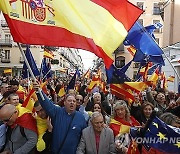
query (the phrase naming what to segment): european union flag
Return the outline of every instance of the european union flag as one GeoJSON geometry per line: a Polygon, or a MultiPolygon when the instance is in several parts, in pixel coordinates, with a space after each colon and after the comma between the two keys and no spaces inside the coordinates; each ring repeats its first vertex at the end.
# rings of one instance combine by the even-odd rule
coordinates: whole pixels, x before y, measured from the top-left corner
{"type": "MultiPolygon", "coordinates": [[[[27,46],[26,50],[25,55],[30,66],[34,75],[35,76],[39,76],[40,74],[40,73],[35,62],[30,50],[29,46],[27,46]]],[[[28,72],[29,74],[29,78],[31,76],[28,70],[26,63],[24,61],[22,72],[22,77],[25,78],[23,79],[28,78],[28,72]]]]}
{"type": "Polygon", "coordinates": [[[155,30],[161,28],[163,25],[160,23],[154,23],[153,25],[147,26],[145,28],[150,35],[155,39],[154,32],[155,30]]]}
{"type": "Polygon", "coordinates": [[[147,74],[149,75],[152,75],[156,69],[159,65],[158,64],[154,64],[151,68],[150,67],[147,74]]]}
{"type": "Polygon", "coordinates": [[[180,152],[180,135],[179,128],[174,128],[169,126],[158,118],[159,117],[155,117],[148,126],[143,136],[137,136],[138,133],[133,133],[137,130],[131,130],[130,132],[131,136],[136,138],[136,141],[141,140],[142,144],[147,146],[152,147],[160,151],[165,152],[176,154],[179,154],[180,152]],[[137,138],[140,137],[139,139],[137,138]]]}
{"type": "Polygon", "coordinates": [[[50,63],[48,63],[46,58],[43,58],[41,66],[41,71],[40,71],[43,77],[48,79],[48,78],[52,77],[51,67],[50,63]]]}
{"type": "Polygon", "coordinates": [[[74,89],[76,81],[76,77],[80,75],[79,69],[78,71],[77,69],[74,75],[70,81],[67,87],[67,90],[72,89],[74,89]]]}
{"type": "Polygon", "coordinates": [[[126,39],[124,42],[125,45],[133,45],[137,50],[133,61],[138,62],[142,62],[145,58],[146,62],[152,61],[150,62],[158,63],[164,65],[165,65],[164,62],[162,55],[163,53],[162,49],[159,47],[155,41],[144,27],[138,22],[136,22],[130,30],[126,39]]]}
{"type": "MultiPolygon", "coordinates": [[[[128,82],[132,81],[131,80],[125,73],[125,68],[128,68],[126,67],[122,68],[122,70],[119,70],[112,64],[110,68],[108,69],[106,69],[107,82],[108,84],[112,83],[117,84],[123,83],[127,81],[128,82]]],[[[128,64],[129,66],[129,63],[128,64]]]]}

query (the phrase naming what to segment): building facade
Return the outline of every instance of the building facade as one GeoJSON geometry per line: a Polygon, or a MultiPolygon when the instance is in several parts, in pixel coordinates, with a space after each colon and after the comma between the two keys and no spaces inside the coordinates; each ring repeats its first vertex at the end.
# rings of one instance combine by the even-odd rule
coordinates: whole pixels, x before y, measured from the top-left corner
{"type": "MultiPolygon", "coordinates": [[[[139,18],[138,21],[145,27],[151,25],[155,23],[159,23],[163,24],[163,21],[160,12],[160,8],[159,3],[163,0],[128,0],[132,3],[137,6],[141,9],[145,11],[144,12],[139,18]]],[[[133,58],[132,56],[127,49],[127,47],[124,47],[122,44],[114,53],[115,63],[116,67],[120,68],[129,62],[133,58]]],[[[136,75],[138,71],[139,65],[138,63],[132,63],[127,72],[126,73],[130,78],[134,78],[136,75]]],[[[161,48],[163,44],[163,28],[161,28],[156,30],[155,31],[154,33],[156,40],[157,43],[161,48]]]]}
{"type": "Polygon", "coordinates": [[[179,16],[180,12],[180,1],[178,0],[165,0],[165,1],[160,3],[161,12],[164,20],[164,24],[163,43],[163,50],[165,54],[164,58],[165,60],[165,67],[164,65],[163,70],[166,74],[166,78],[167,77],[171,75],[175,77],[175,78],[174,82],[168,82],[168,90],[178,91],[178,85],[180,81],[180,33],[179,29],[180,25],[180,20],[179,16]]]}

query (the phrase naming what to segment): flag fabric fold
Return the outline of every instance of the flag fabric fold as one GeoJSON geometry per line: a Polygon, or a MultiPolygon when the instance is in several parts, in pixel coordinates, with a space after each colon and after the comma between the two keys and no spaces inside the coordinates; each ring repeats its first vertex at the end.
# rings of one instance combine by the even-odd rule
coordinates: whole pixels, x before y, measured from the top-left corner
{"type": "Polygon", "coordinates": [[[163,53],[162,49],[160,48],[152,37],[144,27],[138,22],[136,22],[130,30],[127,36],[125,41],[124,42],[125,45],[132,45],[137,49],[136,53],[134,57],[134,61],[139,62],[143,62],[143,61],[147,62],[151,61],[150,62],[158,63],[164,65],[165,65],[162,55],[163,53]]]}
{"type": "Polygon", "coordinates": [[[180,150],[180,140],[179,142],[180,134],[180,129],[178,128],[172,127],[168,125],[162,121],[157,117],[154,117],[148,126],[148,128],[145,132],[143,136],[140,136],[141,132],[137,129],[132,128],[130,129],[130,133],[133,138],[137,139],[137,137],[141,137],[142,140],[140,141],[144,141],[143,144],[145,146],[154,148],[162,152],[176,154],[178,154],[180,150]]]}
{"type": "Polygon", "coordinates": [[[12,0],[14,1],[0,0],[0,8],[4,15],[10,29],[12,35],[15,42],[20,42],[26,44],[40,45],[79,48],[92,52],[103,59],[105,63],[107,68],[112,64],[113,60],[112,54],[118,46],[122,43],[126,36],[129,30],[138,18],[143,12],[142,10],[137,7],[126,0],[75,0],[71,1],[67,0],[42,1],[28,0],[12,0]]]}
{"type": "MultiPolygon", "coordinates": [[[[34,75],[35,76],[39,76],[40,74],[39,70],[38,69],[34,59],[31,53],[29,46],[27,46],[26,50],[25,55],[29,64],[34,75]]],[[[28,70],[26,63],[24,61],[22,72],[22,77],[24,78],[28,78],[28,75],[30,77],[31,76],[28,70]]]]}

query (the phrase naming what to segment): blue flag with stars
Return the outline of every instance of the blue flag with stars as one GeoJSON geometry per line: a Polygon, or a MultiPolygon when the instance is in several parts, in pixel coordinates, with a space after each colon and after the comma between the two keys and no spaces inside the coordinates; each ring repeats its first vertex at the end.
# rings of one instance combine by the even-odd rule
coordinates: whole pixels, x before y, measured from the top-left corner
{"type": "MultiPolygon", "coordinates": [[[[141,141],[142,141],[144,146],[149,147],[151,147],[163,152],[169,153],[178,154],[180,153],[180,129],[178,128],[173,127],[169,126],[157,117],[155,117],[149,125],[148,128],[144,134],[141,141]]],[[[138,130],[132,130],[130,132],[131,136],[137,140],[137,133],[134,132],[138,130]]]]}
{"type": "Polygon", "coordinates": [[[43,78],[47,79],[53,76],[52,75],[52,74],[50,62],[47,62],[47,59],[45,58],[42,59],[41,67],[40,71],[42,76],[43,76],[43,78]]]}
{"type": "MultiPolygon", "coordinates": [[[[132,81],[131,80],[125,73],[125,70],[126,66],[124,66],[124,69],[123,67],[122,70],[117,69],[113,64],[112,64],[110,68],[108,69],[106,69],[107,83],[110,84],[110,83],[119,84],[123,83],[127,81],[128,82],[132,81]]],[[[129,64],[130,63],[126,64],[129,65],[129,64]]]]}
{"type": "Polygon", "coordinates": [[[162,50],[155,41],[152,36],[146,29],[146,28],[142,26],[139,22],[136,22],[133,26],[128,33],[128,34],[124,42],[124,45],[133,45],[136,49],[137,50],[135,55],[133,61],[142,63],[151,61],[151,62],[158,63],[164,65],[165,65],[164,61],[162,56],[163,52],[162,50]]]}

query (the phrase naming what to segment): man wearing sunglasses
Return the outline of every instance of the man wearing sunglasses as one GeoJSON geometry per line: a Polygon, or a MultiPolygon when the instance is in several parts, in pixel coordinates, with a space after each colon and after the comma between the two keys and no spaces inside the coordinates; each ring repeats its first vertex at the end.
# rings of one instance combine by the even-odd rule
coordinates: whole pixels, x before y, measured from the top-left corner
{"type": "Polygon", "coordinates": [[[7,140],[7,144],[6,142],[5,148],[3,152],[9,154],[9,153],[18,154],[25,153],[29,154],[33,152],[33,148],[34,148],[37,142],[37,133],[36,122],[31,113],[21,113],[21,111],[17,109],[14,105],[10,104],[5,104],[0,110],[0,120],[5,124],[8,126],[7,135],[6,134],[7,140]]]}

